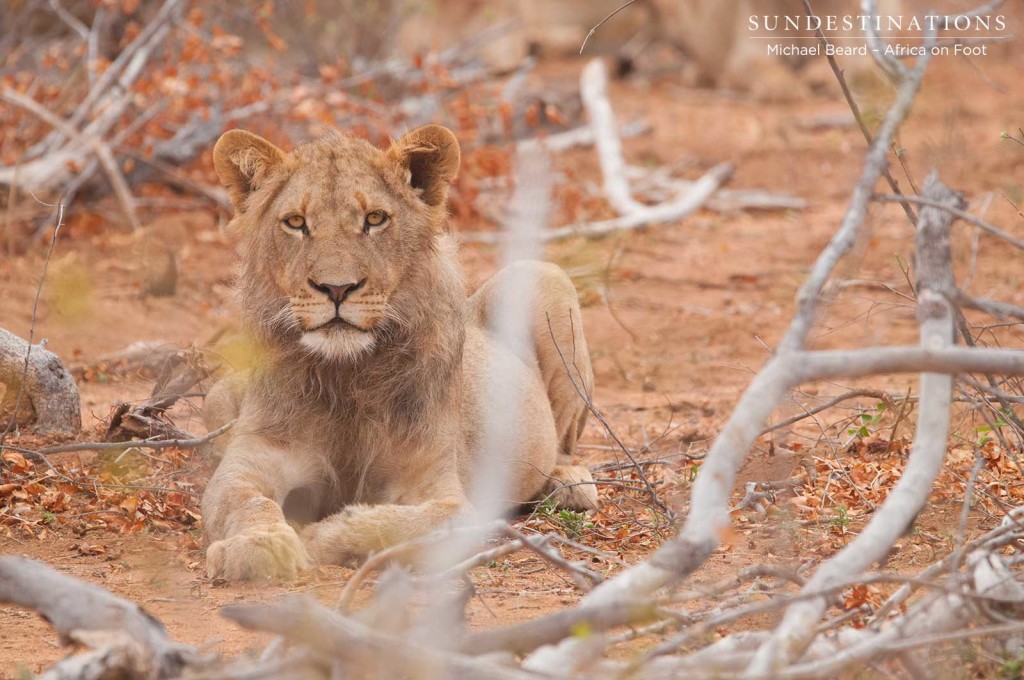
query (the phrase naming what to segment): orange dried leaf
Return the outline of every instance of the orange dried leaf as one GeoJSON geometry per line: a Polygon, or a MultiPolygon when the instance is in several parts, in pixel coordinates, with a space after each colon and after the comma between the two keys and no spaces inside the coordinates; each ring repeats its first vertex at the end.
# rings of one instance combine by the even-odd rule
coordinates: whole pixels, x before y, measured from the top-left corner
{"type": "Polygon", "coordinates": [[[22,454],[18,452],[9,450],[0,455],[0,458],[15,472],[26,472],[31,466],[22,454]]]}

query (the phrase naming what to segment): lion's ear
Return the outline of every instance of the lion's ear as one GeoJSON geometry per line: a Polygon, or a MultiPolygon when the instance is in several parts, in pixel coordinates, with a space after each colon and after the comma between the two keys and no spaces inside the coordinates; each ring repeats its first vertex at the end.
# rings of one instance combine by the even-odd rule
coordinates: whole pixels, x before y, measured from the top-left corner
{"type": "Polygon", "coordinates": [[[460,162],[460,148],[455,135],[448,129],[440,125],[430,124],[418,128],[410,132],[394,143],[388,151],[388,156],[408,170],[410,186],[422,191],[421,195],[424,202],[432,206],[443,205],[446,200],[448,187],[457,174],[460,162]]]}
{"type": "Polygon", "coordinates": [[[258,188],[272,170],[284,161],[285,155],[279,148],[261,137],[243,130],[232,130],[223,134],[214,147],[213,158],[215,169],[222,183],[228,191],[230,199],[236,211],[240,213],[244,211],[245,202],[249,195],[258,188]]]}

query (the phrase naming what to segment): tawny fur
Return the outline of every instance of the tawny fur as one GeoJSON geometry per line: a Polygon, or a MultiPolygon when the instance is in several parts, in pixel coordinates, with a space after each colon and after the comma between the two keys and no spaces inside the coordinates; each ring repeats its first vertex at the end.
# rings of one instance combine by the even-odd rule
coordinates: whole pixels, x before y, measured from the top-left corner
{"type": "Polygon", "coordinates": [[[459,148],[451,132],[437,125],[412,131],[384,152],[357,138],[335,133],[285,153],[259,137],[238,130],[225,134],[214,149],[214,162],[237,210],[231,226],[241,239],[240,299],[243,315],[262,359],[247,380],[235,378],[212,389],[205,412],[211,428],[237,415],[239,420],[203,498],[208,574],[223,578],[290,577],[314,562],[343,562],[429,532],[461,512],[471,512],[465,496],[482,443],[489,375],[497,364],[513,368],[510,388],[521,394],[506,502],[511,506],[548,496],[574,509],[593,509],[597,498],[588,470],[570,464],[588,410],[576,389],[592,390],[593,377],[575,291],[567,276],[552,264],[522,263],[502,272],[467,299],[446,219],[447,187],[459,168],[459,148]],[[532,341],[524,348],[505,347],[488,330],[499,284],[524,268],[538,283],[531,307],[532,341]],[[381,210],[389,217],[383,226],[366,227],[366,215],[381,210]],[[339,302],[329,297],[327,283],[348,291],[339,302]],[[303,217],[304,230],[288,227],[287,217],[303,217]],[[558,350],[572,361],[572,379],[558,350]],[[298,534],[288,519],[305,525],[298,534]],[[336,315],[344,321],[325,326],[336,315]]]}

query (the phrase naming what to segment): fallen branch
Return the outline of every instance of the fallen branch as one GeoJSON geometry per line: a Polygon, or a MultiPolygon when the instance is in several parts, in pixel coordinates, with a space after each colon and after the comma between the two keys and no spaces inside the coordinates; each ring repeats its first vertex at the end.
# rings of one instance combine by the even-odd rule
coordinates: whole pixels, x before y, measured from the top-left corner
{"type": "Polygon", "coordinates": [[[117,442],[81,442],[72,444],[58,445],[37,450],[29,450],[8,446],[3,447],[13,450],[45,456],[58,453],[86,451],[120,451],[133,448],[160,449],[167,448],[190,449],[199,447],[226,433],[237,422],[233,420],[203,436],[174,439],[136,440],[117,442]]]}
{"type": "MultiPolygon", "coordinates": [[[[578,609],[600,608],[614,602],[647,597],[691,573],[707,559],[729,527],[729,504],[736,473],[775,406],[798,381],[792,372],[808,366],[791,361],[796,356],[810,354],[801,351],[815,319],[822,289],[839,260],[854,246],[866,213],[873,186],[885,168],[888,147],[897,129],[907,114],[920,85],[928,59],[928,50],[902,85],[874,140],[840,228],[819,257],[797,295],[797,312],[777,352],[749,386],[716,439],[693,484],[689,514],[680,534],[660,548],[651,558],[604,582],[583,598],[578,609]]],[[[556,646],[539,649],[527,659],[523,666],[556,674],[569,673],[587,650],[578,640],[567,639],[556,646]]],[[[840,351],[836,362],[847,368],[850,352],[840,351]]],[[[919,350],[923,352],[953,350],[919,350]]]]}
{"type": "MultiPolygon", "coordinates": [[[[907,531],[927,501],[934,480],[941,469],[946,452],[953,379],[947,374],[925,373],[920,378],[917,432],[906,469],[882,506],[876,512],[863,531],[842,550],[823,564],[807,584],[805,590],[825,589],[836,581],[847,579],[864,571],[874,562],[882,559],[900,535],[907,531]]],[[[955,294],[949,236],[952,215],[932,206],[921,211],[916,243],[918,310],[922,348],[936,349],[951,346],[954,330],[952,300],[955,294]]],[[[790,607],[768,641],[758,651],[749,668],[751,674],[769,674],[783,669],[802,654],[814,636],[818,622],[828,605],[826,598],[816,598],[790,607]]],[[[934,172],[926,181],[925,192],[932,200],[956,207],[963,200],[943,185],[934,172]]]]}
{"type": "MultiPolygon", "coordinates": [[[[81,149],[91,149],[99,163],[103,168],[114,191],[120,202],[133,229],[138,229],[141,225],[135,209],[134,199],[129,188],[128,183],[109,146],[97,137],[87,137],[56,116],[48,111],[32,99],[6,87],[0,89],[0,97],[23,108],[59,130],[81,149]]],[[[82,159],[75,156],[76,161],[81,162],[82,159]]],[[[33,188],[30,184],[29,189],[33,188]]]]}
{"type": "Polygon", "coordinates": [[[49,135],[26,154],[27,159],[12,167],[0,167],[0,184],[18,187],[28,191],[64,189],[71,181],[79,183],[85,179],[77,169],[83,168],[90,173],[97,167],[102,167],[133,228],[140,228],[140,223],[128,183],[105,138],[133,100],[128,88],[140,75],[152,52],[170,32],[170,23],[182,4],[181,0],[166,0],[154,17],[93,84],[86,96],[69,119],[65,120],[48,111],[32,99],[7,87],[0,89],[0,97],[30,112],[55,128],[49,135]],[[100,112],[89,124],[79,129],[94,110],[100,112]]]}
{"type": "Polygon", "coordinates": [[[153,379],[157,377],[169,358],[181,351],[184,348],[170,341],[163,340],[137,341],[120,350],[102,355],[92,363],[85,365],[89,369],[109,372],[122,376],[132,376],[153,379]]]}
{"type": "Polygon", "coordinates": [[[158,675],[152,665],[153,660],[149,652],[127,633],[122,631],[75,631],[69,635],[71,643],[85,647],[89,650],[62,659],[38,676],[32,676],[40,680],[108,680],[112,678],[150,678],[158,675]]]}
{"type": "Polygon", "coordinates": [[[702,207],[708,198],[713,194],[732,176],[734,169],[731,164],[724,163],[713,167],[691,185],[689,191],[671,201],[651,206],[645,206],[617,218],[549,230],[541,234],[541,240],[547,242],[572,237],[596,237],[619,231],[646,227],[651,225],[679,220],[702,207]]]}
{"type": "MultiPolygon", "coordinates": [[[[127,99],[124,94],[140,74],[151,53],[169,32],[169,25],[178,13],[183,0],[165,0],[153,18],[119,54],[97,79],[68,121],[68,125],[73,129],[77,129],[88,117],[93,110],[105,110],[113,102],[117,101],[117,107],[122,111],[127,99]],[[115,83],[122,92],[115,91],[115,83]]],[[[48,152],[64,142],[59,130],[57,134],[44,141],[43,146],[48,152]]]]}
{"type": "Polygon", "coordinates": [[[884,194],[876,194],[872,200],[884,202],[903,201],[936,208],[946,211],[960,219],[977,227],[988,233],[1009,243],[1020,249],[1024,249],[1024,240],[1017,238],[986,221],[968,212],[959,206],[939,204],[927,196],[915,196],[884,194]]]}
{"type": "Polygon", "coordinates": [[[881,401],[888,406],[893,406],[895,401],[889,393],[880,390],[864,389],[854,389],[830,398],[824,402],[785,419],[772,424],[761,430],[760,436],[789,426],[823,411],[827,410],[844,401],[860,397],[870,397],[881,401]]]}
{"type": "Polygon", "coordinates": [[[104,437],[106,441],[115,442],[137,439],[150,440],[155,437],[162,439],[189,439],[190,435],[179,430],[165,418],[165,413],[184,395],[190,393],[195,386],[210,375],[200,352],[193,348],[170,355],[166,359],[149,398],[139,404],[121,403],[116,406],[104,437]]]}
{"type": "MultiPolygon", "coordinates": [[[[115,596],[103,589],[62,574],[39,562],[19,557],[0,557],[0,601],[25,607],[37,612],[60,634],[62,643],[67,644],[83,631],[115,631],[125,634],[142,647],[151,661],[154,671],[149,677],[174,677],[182,667],[192,650],[170,642],[162,623],[135,604],[115,596]]],[[[117,655],[123,661],[132,661],[132,656],[117,655]]]]}
{"type": "Polygon", "coordinates": [[[294,643],[308,645],[326,658],[346,663],[346,669],[354,666],[359,669],[354,677],[402,677],[416,674],[424,669],[431,669],[434,677],[456,677],[468,680],[537,680],[533,674],[459,654],[419,645],[412,641],[375,631],[318,603],[310,597],[290,596],[276,603],[265,605],[231,605],[220,610],[223,616],[249,629],[275,633],[294,643]]]}
{"type": "MultiPolygon", "coordinates": [[[[518,147],[540,146],[550,153],[562,152],[575,148],[593,146],[596,141],[596,134],[592,125],[585,125],[573,129],[545,136],[522,140],[518,143],[518,147]]],[[[642,121],[635,121],[622,125],[617,134],[622,138],[633,138],[650,132],[653,128],[649,123],[642,121]]]]}
{"type": "Polygon", "coordinates": [[[580,80],[580,94],[594,132],[596,146],[602,174],[605,194],[612,207],[621,215],[627,215],[647,207],[633,199],[629,185],[621,142],[616,130],[617,125],[607,92],[607,73],[602,59],[593,59],[584,67],[580,80]]]}
{"type": "Polygon", "coordinates": [[[1024,307],[1002,302],[982,299],[968,294],[962,291],[958,291],[955,299],[958,305],[962,307],[973,309],[984,312],[1001,319],[1013,318],[1024,322],[1024,307]]]}
{"type": "MultiPolygon", "coordinates": [[[[682,218],[702,207],[707,199],[725,183],[732,174],[734,169],[730,164],[724,163],[714,167],[690,186],[689,192],[679,196],[673,201],[642,208],[629,214],[607,220],[579,224],[543,231],[539,235],[539,240],[545,243],[575,237],[593,238],[624,230],[638,229],[656,224],[671,222],[682,218]]],[[[461,241],[496,244],[504,242],[509,237],[503,232],[473,232],[460,235],[461,241]]]]}

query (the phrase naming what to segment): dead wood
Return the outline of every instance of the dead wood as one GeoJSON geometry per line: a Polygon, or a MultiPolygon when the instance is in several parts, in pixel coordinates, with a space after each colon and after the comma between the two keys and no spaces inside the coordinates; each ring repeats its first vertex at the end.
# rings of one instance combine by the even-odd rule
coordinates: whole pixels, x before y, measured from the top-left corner
{"type": "Polygon", "coordinates": [[[79,187],[95,169],[102,168],[131,226],[137,230],[141,225],[129,185],[107,138],[133,100],[128,90],[141,74],[150,57],[169,34],[171,22],[177,17],[183,4],[180,0],[165,0],[159,11],[94,83],[69,119],[64,119],[49,111],[33,99],[8,87],[0,88],[0,97],[28,111],[54,128],[46,138],[32,148],[16,166],[0,167],[0,184],[17,187],[23,190],[51,192],[62,191],[72,184],[79,187]],[[73,168],[86,168],[80,174],[73,168]]]}
{"type": "MultiPolygon", "coordinates": [[[[908,530],[930,495],[933,482],[945,460],[953,377],[947,374],[924,373],[920,379],[917,433],[906,470],[884,503],[861,533],[841,551],[823,564],[806,586],[805,590],[824,589],[836,582],[863,572],[874,562],[882,559],[897,539],[908,530]]],[[[956,294],[950,249],[949,230],[953,217],[950,213],[934,207],[926,207],[920,214],[916,243],[918,313],[922,348],[938,349],[952,346],[954,328],[952,302],[956,294]]],[[[813,638],[818,621],[829,604],[825,597],[798,603],[790,608],[768,642],[759,650],[750,667],[753,673],[768,673],[786,666],[799,657],[813,638]]],[[[933,172],[926,181],[925,195],[937,202],[959,207],[963,199],[942,184],[933,172]]]]}
{"type": "Polygon", "coordinates": [[[290,596],[276,603],[265,605],[230,605],[221,610],[224,617],[250,629],[275,633],[294,643],[308,645],[324,656],[354,665],[357,670],[357,677],[378,677],[373,671],[391,671],[386,677],[401,677],[430,669],[435,677],[456,677],[471,680],[536,680],[537,675],[440,649],[422,646],[408,639],[402,639],[373,630],[320,604],[312,598],[304,596],[290,596]]]}
{"type": "Polygon", "coordinates": [[[166,448],[188,449],[200,447],[227,433],[234,425],[236,421],[232,420],[202,436],[196,436],[183,432],[184,438],[135,440],[116,442],[79,442],[71,444],[57,445],[36,450],[24,449],[17,447],[5,446],[9,449],[44,458],[49,454],[84,451],[115,451],[122,452],[127,449],[135,448],[156,450],[166,448]]]}
{"type": "Polygon", "coordinates": [[[177,428],[166,418],[166,412],[185,395],[191,393],[196,385],[211,375],[199,350],[193,348],[174,353],[166,358],[150,397],[140,404],[120,403],[115,406],[104,439],[111,442],[119,442],[136,439],[193,439],[192,435],[177,428]]]}
{"type": "Polygon", "coordinates": [[[44,343],[32,345],[0,327],[0,382],[7,387],[6,393],[13,405],[17,400],[16,395],[20,393],[28,402],[34,415],[35,431],[41,434],[60,433],[65,434],[78,433],[81,429],[80,399],[76,383],[69,370],[57,355],[45,349],[44,343]]]}
{"type": "MultiPolygon", "coordinates": [[[[645,204],[635,199],[630,185],[628,168],[622,152],[621,137],[634,131],[627,126],[620,132],[607,94],[607,76],[603,62],[596,58],[585,67],[580,80],[581,96],[590,121],[588,134],[582,129],[570,131],[545,140],[538,139],[519,142],[520,149],[539,147],[554,150],[591,142],[596,148],[602,173],[604,195],[619,216],[608,220],[570,225],[544,231],[538,236],[543,243],[574,237],[598,237],[619,231],[675,222],[703,207],[723,211],[751,209],[802,209],[807,203],[798,198],[773,194],[759,190],[737,190],[728,192],[720,190],[733,174],[733,167],[727,163],[719,164],[694,181],[647,178],[648,183],[654,183],[657,189],[670,191],[671,195],[656,204],[645,204]]],[[[460,233],[463,242],[502,243],[507,237],[504,233],[460,233]]]]}
{"type": "MultiPolygon", "coordinates": [[[[589,125],[583,126],[550,135],[523,140],[518,143],[519,147],[534,146],[541,146],[551,153],[561,152],[576,148],[593,146],[596,141],[596,133],[593,127],[589,125]]],[[[626,139],[635,137],[649,133],[652,129],[651,124],[641,121],[634,121],[621,126],[618,133],[621,138],[626,139]]]]}
{"type": "MultiPolygon", "coordinates": [[[[583,600],[581,607],[601,607],[626,599],[646,597],[690,574],[708,558],[729,526],[729,502],[737,470],[745,459],[752,444],[777,403],[796,385],[794,373],[801,373],[798,361],[789,362],[795,355],[814,354],[801,351],[817,316],[822,290],[838,262],[854,245],[864,219],[873,187],[885,168],[889,142],[907,114],[919,88],[928,61],[927,50],[901,88],[875,137],[842,223],[831,241],[819,257],[797,295],[797,312],[778,350],[750,385],[716,439],[693,485],[689,513],[681,533],[658,550],[652,557],[594,588],[583,600]]],[[[572,639],[536,650],[525,662],[526,667],[558,673],[570,672],[589,652],[581,642],[572,639]]],[[[839,351],[844,369],[851,352],[839,351]]]]}
{"type": "Polygon", "coordinates": [[[130,679],[156,677],[152,664],[153,659],[146,649],[124,631],[74,631],[70,636],[72,643],[86,647],[87,651],[62,659],[38,676],[38,680],[110,680],[120,678],[130,679]]]}
{"type": "MultiPolygon", "coordinates": [[[[137,605],[113,595],[104,589],[60,573],[39,562],[19,557],[0,557],[0,601],[25,607],[39,613],[60,635],[62,643],[69,644],[84,632],[101,631],[120,634],[114,645],[105,647],[79,664],[68,664],[63,672],[49,676],[54,678],[87,677],[70,675],[66,670],[102,667],[103,660],[124,669],[137,668],[138,664],[148,662],[147,672],[140,676],[133,675],[116,677],[172,677],[181,669],[190,653],[189,649],[170,642],[162,623],[137,605]],[[125,636],[141,648],[141,653],[125,641],[125,636]]],[[[115,677],[98,674],[90,677],[115,677]]]]}

